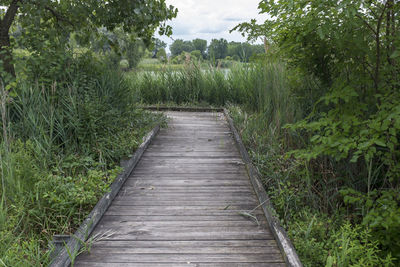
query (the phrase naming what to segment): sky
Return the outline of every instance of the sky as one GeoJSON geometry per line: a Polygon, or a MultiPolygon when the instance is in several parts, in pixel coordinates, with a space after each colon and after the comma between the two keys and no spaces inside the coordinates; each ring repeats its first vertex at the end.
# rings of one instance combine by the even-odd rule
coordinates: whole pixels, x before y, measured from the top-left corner
{"type": "Polygon", "coordinates": [[[257,8],[260,0],[166,0],[167,5],[172,5],[178,8],[178,14],[176,18],[171,21],[167,24],[173,27],[173,32],[172,39],[168,37],[155,35],[169,45],[176,39],[191,40],[198,38],[207,40],[209,45],[211,39],[218,39],[223,38],[229,41],[234,41],[245,42],[246,38],[242,36],[239,32],[228,33],[231,29],[241,22],[248,22],[255,17],[259,23],[263,22],[267,16],[258,14],[259,10],[257,8]]]}

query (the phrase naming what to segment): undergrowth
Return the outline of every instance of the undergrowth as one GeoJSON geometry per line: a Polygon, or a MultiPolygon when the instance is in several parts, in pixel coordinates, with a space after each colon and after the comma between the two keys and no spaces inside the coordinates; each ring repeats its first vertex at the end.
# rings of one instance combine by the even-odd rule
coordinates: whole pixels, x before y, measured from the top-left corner
{"type": "MultiPolygon", "coordinates": [[[[43,266],[49,263],[50,250],[48,245],[54,234],[72,234],[104,193],[108,191],[110,185],[121,170],[119,163],[120,159],[130,156],[142,141],[142,137],[158,123],[163,120],[161,115],[156,115],[137,108],[130,90],[121,73],[117,70],[110,70],[106,64],[87,54],[79,58],[70,58],[70,67],[59,80],[38,79],[36,83],[20,80],[8,95],[2,87],[2,140],[0,150],[1,191],[0,214],[0,265],[9,266],[43,266]]],[[[29,78],[29,67],[25,70],[29,78]]]]}
{"type": "Polygon", "coordinates": [[[229,111],[255,165],[262,175],[264,185],[278,215],[305,266],[395,266],[396,258],[392,255],[396,252],[397,240],[397,231],[400,217],[398,205],[398,194],[394,191],[389,190],[382,193],[386,200],[386,205],[381,198],[378,203],[373,204],[370,199],[360,193],[352,191],[358,197],[350,199],[349,194],[342,188],[334,188],[323,179],[312,179],[303,162],[287,155],[288,148],[285,144],[291,143],[290,139],[299,139],[287,133],[277,136],[273,129],[266,122],[265,114],[249,113],[236,106],[230,106],[229,111]],[[352,209],[346,209],[346,204],[350,203],[359,204],[358,209],[368,209],[367,205],[362,205],[361,201],[368,201],[376,210],[370,208],[368,213],[364,218],[364,223],[359,224],[358,218],[352,214],[352,209]],[[338,200],[341,194],[345,195],[344,203],[338,200]],[[367,222],[374,219],[373,223],[367,222]],[[283,139],[288,139],[284,143],[283,139]],[[386,246],[390,244],[391,248],[386,246]]]}
{"type": "MultiPolygon", "coordinates": [[[[126,77],[137,101],[143,104],[153,104],[174,103],[178,105],[192,103],[206,103],[210,105],[228,107],[230,112],[254,163],[262,175],[264,184],[280,219],[294,244],[304,266],[394,266],[399,263],[400,251],[397,241],[400,237],[400,205],[398,181],[398,164],[397,160],[398,137],[397,130],[399,118],[397,97],[390,99],[377,95],[382,104],[378,112],[374,109],[368,112],[352,107],[351,100],[358,95],[348,96],[349,92],[332,92],[320,79],[291,66],[289,60],[285,62],[276,55],[272,54],[253,64],[237,65],[228,71],[223,71],[216,68],[203,69],[190,61],[183,70],[172,70],[166,69],[155,72],[128,73],[126,77]]],[[[355,101],[362,106],[362,98],[355,101]]]]}

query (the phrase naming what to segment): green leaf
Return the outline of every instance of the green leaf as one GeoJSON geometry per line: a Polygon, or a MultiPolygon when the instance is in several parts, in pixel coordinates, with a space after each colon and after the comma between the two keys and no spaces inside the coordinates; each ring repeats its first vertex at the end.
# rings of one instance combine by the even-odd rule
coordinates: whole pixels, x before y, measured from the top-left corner
{"type": "Polygon", "coordinates": [[[374,142],[375,144],[380,146],[385,147],[387,146],[383,141],[379,140],[374,140],[374,142]]]}
{"type": "Polygon", "coordinates": [[[395,50],[390,56],[391,59],[394,59],[400,56],[400,51],[399,50],[395,50]]]}

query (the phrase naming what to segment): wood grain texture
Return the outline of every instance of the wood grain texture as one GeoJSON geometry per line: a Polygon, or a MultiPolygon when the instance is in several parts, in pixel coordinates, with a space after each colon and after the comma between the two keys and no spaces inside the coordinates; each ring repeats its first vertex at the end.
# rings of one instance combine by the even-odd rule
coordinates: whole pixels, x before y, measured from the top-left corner
{"type": "Polygon", "coordinates": [[[270,267],[284,266],[284,260],[261,208],[249,178],[242,158],[237,148],[228,124],[222,112],[176,112],[168,111],[169,127],[161,130],[148,147],[137,165],[97,225],[92,234],[95,240],[91,247],[90,253],[84,252],[76,258],[75,266],[137,266],[148,267],[210,266],[232,267],[239,266],[270,267]],[[254,209],[251,216],[245,215],[254,209]]]}

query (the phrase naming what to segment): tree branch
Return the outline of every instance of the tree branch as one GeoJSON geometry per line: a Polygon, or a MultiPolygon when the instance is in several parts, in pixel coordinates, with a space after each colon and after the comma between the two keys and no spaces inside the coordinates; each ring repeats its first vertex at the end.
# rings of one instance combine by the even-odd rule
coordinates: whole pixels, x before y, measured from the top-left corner
{"type": "Polygon", "coordinates": [[[363,21],[364,23],[374,34],[375,35],[377,34],[374,28],[363,18],[358,14],[356,14],[356,18],[357,17],[363,21]]]}
{"type": "Polygon", "coordinates": [[[10,5],[7,9],[7,11],[4,17],[1,21],[1,31],[4,33],[8,33],[9,30],[13,22],[19,6],[18,5],[21,0],[13,0],[10,5]]]}
{"type": "Polygon", "coordinates": [[[75,26],[74,25],[71,21],[67,19],[55,10],[48,6],[45,6],[45,9],[49,11],[56,19],[58,21],[63,21],[71,25],[71,26],[75,26]]]}

